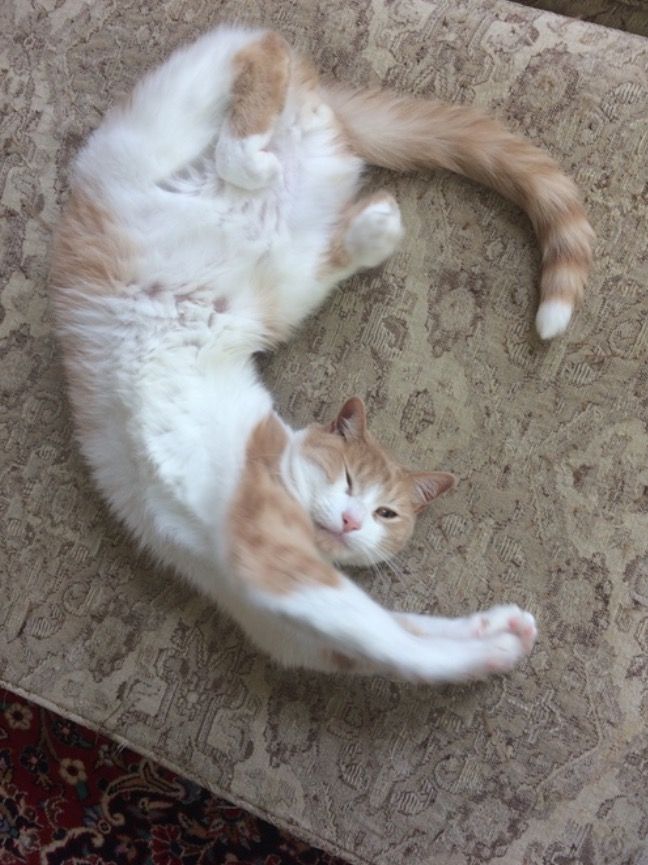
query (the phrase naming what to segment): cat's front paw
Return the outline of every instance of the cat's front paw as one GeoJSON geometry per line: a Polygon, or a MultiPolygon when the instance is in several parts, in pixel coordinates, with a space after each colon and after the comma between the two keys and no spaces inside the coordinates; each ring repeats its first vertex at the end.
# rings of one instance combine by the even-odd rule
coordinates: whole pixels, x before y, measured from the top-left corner
{"type": "Polygon", "coordinates": [[[251,136],[239,139],[224,136],[219,141],[216,148],[215,161],[217,172],[222,179],[233,185],[246,190],[253,191],[267,187],[275,183],[280,179],[282,171],[280,162],[275,154],[263,149],[267,136],[251,136]]]}
{"type": "Polygon", "coordinates": [[[346,236],[346,245],[355,263],[364,267],[372,267],[381,263],[395,251],[403,235],[403,229],[399,207],[393,197],[387,193],[382,193],[372,201],[353,219],[346,236]]]}
{"type": "Polygon", "coordinates": [[[510,671],[525,657],[530,653],[533,644],[529,645],[528,641],[511,632],[503,632],[485,640],[485,649],[483,659],[477,675],[488,675],[496,673],[505,673],[510,671]]]}
{"type": "Polygon", "coordinates": [[[501,605],[493,607],[489,610],[478,613],[471,617],[471,629],[473,637],[489,637],[501,633],[508,633],[513,634],[519,638],[527,654],[531,651],[537,637],[537,630],[534,617],[531,613],[521,610],[517,605],[501,605]]]}

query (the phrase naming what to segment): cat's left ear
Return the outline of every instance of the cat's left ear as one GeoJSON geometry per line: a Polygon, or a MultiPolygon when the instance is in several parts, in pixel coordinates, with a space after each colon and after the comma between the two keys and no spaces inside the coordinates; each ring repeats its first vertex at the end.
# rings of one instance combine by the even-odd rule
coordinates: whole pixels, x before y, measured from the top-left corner
{"type": "Polygon", "coordinates": [[[451,473],[445,472],[411,472],[412,490],[412,498],[415,510],[417,512],[421,511],[440,495],[455,488],[458,482],[458,478],[451,473]]]}
{"type": "Polygon", "coordinates": [[[346,401],[335,419],[331,425],[330,431],[338,434],[347,439],[362,439],[366,432],[366,411],[363,401],[358,397],[352,397],[346,401]]]}

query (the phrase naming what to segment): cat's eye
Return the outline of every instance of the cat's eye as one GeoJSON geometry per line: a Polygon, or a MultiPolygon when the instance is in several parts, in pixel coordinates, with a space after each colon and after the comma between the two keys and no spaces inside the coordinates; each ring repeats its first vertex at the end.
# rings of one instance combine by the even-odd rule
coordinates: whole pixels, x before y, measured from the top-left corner
{"type": "Polygon", "coordinates": [[[394,511],[385,507],[380,507],[375,510],[375,515],[384,519],[392,519],[397,517],[399,515],[394,511]]]}
{"type": "Polygon", "coordinates": [[[350,495],[352,491],[352,480],[350,475],[347,469],[345,469],[345,474],[346,478],[347,488],[346,492],[350,495]]]}

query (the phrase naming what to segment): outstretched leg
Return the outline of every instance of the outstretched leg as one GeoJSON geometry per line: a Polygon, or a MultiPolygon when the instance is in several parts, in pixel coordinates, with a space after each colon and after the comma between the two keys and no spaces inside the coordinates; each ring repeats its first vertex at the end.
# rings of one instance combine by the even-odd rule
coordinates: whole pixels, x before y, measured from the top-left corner
{"type": "Polygon", "coordinates": [[[254,609],[243,615],[241,623],[253,641],[285,666],[298,666],[326,672],[350,672],[362,675],[378,674],[393,678],[432,684],[464,681],[510,671],[522,659],[531,652],[536,636],[536,626],[532,616],[516,607],[495,608],[463,619],[451,620],[422,615],[397,614],[380,606],[355,584],[339,573],[336,585],[324,584],[314,585],[307,574],[301,587],[298,579],[290,592],[276,594],[266,591],[254,594],[254,609]]]}
{"type": "Polygon", "coordinates": [[[233,59],[234,76],[228,118],[221,131],[216,148],[216,170],[223,179],[243,189],[254,190],[267,186],[280,175],[280,164],[276,156],[266,149],[274,133],[276,122],[284,108],[290,73],[290,50],[284,39],[276,33],[270,32],[239,51],[233,59]]]}

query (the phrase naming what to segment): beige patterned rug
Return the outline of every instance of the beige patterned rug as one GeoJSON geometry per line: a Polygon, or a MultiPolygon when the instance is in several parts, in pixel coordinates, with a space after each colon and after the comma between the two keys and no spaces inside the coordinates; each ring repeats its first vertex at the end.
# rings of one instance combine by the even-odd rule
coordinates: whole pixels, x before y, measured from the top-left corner
{"type": "Polygon", "coordinates": [[[104,731],[311,840],[357,863],[648,865],[648,688],[648,258],[648,41],[498,0],[246,0],[41,0],[6,0],[0,5],[1,191],[0,450],[0,679],[8,687],[104,731]],[[66,165],[85,133],[148,66],[213,22],[234,16],[275,25],[335,76],[480,104],[552,150],[583,188],[598,237],[597,262],[586,304],[566,338],[544,347],[531,332],[538,254],[526,220],[495,195],[448,175],[410,178],[374,177],[397,192],[409,234],[402,251],[383,271],[352,280],[288,347],[263,364],[283,410],[295,424],[329,416],[345,395],[366,394],[375,430],[413,464],[453,469],[463,482],[420,523],[413,545],[395,566],[357,575],[378,598],[403,608],[457,613],[509,599],[536,613],[542,638],[530,661],[511,676],[471,687],[436,690],[280,672],[255,653],[217,612],[140,556],[101,505],[75,449],[45,289],[49,234],[66,191],[66,165]]]}

